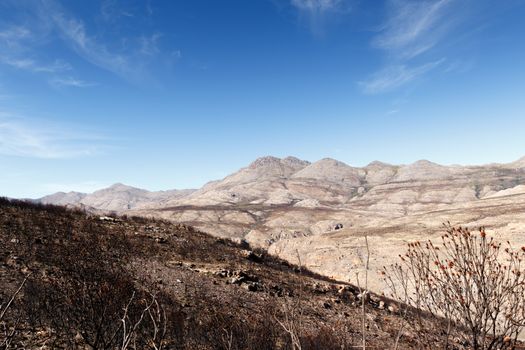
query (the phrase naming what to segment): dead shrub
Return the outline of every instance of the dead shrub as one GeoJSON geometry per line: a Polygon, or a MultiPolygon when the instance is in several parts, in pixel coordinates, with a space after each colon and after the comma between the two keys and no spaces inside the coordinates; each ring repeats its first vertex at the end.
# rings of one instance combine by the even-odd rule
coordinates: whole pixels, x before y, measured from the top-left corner
{"type": "MultiPolygon", "coordinates": [[[[475,233],[466,228],[445,225],[446,231],[439,246],[430,241],[409,243],[407,253],[399,257],[401,261],[384,270],[385,279],[394,297],[414,309],[405,309],[407,323],[420,334],[433,334],[428,328],[427,316],[441,317],[445,331],[442,340],[443,348],[451,348],[451,335],[455,332],[460,342],[475,350],[510,349],[516,345],[518,335],[525,325],[525,274],[523,263],[525,256],[525,246],[518,250],[511,248],[509,241],[505,246],[488,237],[483,227],[475,233]]],[[[428,339],[420,339],[420,347],[436,348],[436,344],[428,339]]]]}

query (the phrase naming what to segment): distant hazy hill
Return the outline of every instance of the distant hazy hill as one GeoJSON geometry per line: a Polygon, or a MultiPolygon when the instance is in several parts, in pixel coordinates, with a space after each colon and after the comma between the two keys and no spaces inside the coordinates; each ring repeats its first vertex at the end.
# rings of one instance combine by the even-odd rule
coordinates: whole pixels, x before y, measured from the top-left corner
{"type": "Polygon", "coordinates": [[[176,190],[152,192],[118,183],[107,188],[96,191],[90,194],[75,192],[64,193],[60,192],[41,198],[38,201],[44,204],[71,205],[82,205],[101,210],[113,211],[120,212],[132,209],[143,208],[149,206],[162,205],[165,201],[183,197],[193,192],[193,190],[176,190]]]}

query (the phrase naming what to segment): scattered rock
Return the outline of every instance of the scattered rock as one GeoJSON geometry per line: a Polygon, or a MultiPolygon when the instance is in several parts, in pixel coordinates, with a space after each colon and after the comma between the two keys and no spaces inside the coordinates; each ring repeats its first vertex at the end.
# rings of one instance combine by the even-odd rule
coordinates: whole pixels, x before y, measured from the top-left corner
{"type": "Polygon", "coordinates": [[[109,222],[121,222],[121,220],[113,217],[107,216],[100,216],[99,219],[100,221],[109,222]]]}
{"type": "Polygon", "coordinates": [[[348,301],[352,301],[356,300],[357,290],[351,286],[345,285],[341,285],[340,287],[339,285],[337,292],[340,297],[344,300],[348,301]]]}
{"type": "Polygon", "coordinates": [[[167,243],[167,239],[163,237],[155,237],[155,242],[160,244],[164,244],[167,243]]]}
{"type": "Polygon", "coordinates": [[[363,292],[358,294],[357,297],[360,300],[364,300],[365,303],[368,303],[370,300],[370,293],[367,291],[363,291],[363,292]]]}
{"type": "Polygon", "coordinates": [[[374,304],[378,305],[381,300],[376,294],[367,293],[369,294],[369,298],[370,302],[374,303],[374,304]]]}
{"type": "Polygon", "coordinates": [[[74,341],[77,343],[81,343],[82,342],[84,338],[82,336],[78,331],[74,337],[74,341]]]}
{"type": "Polygon", "coordinates": [[[22,263],[22,259],[18,256],[10,256],[12,257],[8,258],[7,263],[8,266],[17,266],[21,264],[22,263]]]}
{"type": "Polygon", "coordinates": [[[263,290],[263,287],[261,283],[259,282],[249,282],[243,285],[248,291],[254,292],[261,291],[263,290]]]}
{"type": "Polygon", "coordinates": [[[259,280],[257,277],[257,276],[250,275],[247,273],[243,271],[238,271],[231,280],[231,283],[234,284],[241,284],[245,282],[258,282],[259,280]]]}
{"type": "Polygon", "coordinates": [[[387,308],[390,312],[395,314],[399,313],[399,308],[398,306],[394,304],[389,304],[387,308]]]}
{"type": "Polygon", "coordinates": [[[313,286],[313,291],[318,294],[325,294],[329,292],[330,291],[330,287],[328,285],[321,283],[315,283],[313,286]]]}
{"type": "Polygon", "coordinates": [[[284,290],[281,286],[277,285],[274,285],[270,287],[270,291],[269,292],[271,296],[276,296],[281,297],[285,295],[285,291],[284,290]]]}
{"type": "Polygon", "coordinates": [[[242,253],[245,258],[249,260],[257,263],[261,263],[263,260],[263,256],[262,254],[258,254],[252,251],[243,250],[242,253]]]}
{"type": "Polygon", "coordinates": [[[221,270],[214,273],[214,275],[215,275],[222,278],[230,277],[232,274],[230,270],[221,270]]]}

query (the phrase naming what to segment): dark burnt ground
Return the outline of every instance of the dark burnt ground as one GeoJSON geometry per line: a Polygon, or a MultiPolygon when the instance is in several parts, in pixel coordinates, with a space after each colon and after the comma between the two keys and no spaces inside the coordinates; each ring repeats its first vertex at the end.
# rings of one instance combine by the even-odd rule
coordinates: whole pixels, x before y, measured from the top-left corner
{"type": "MultiPolygon", "coordinates": [[[[27,281],[4,319],[8,327],[17,324],[13,345],[28,348],[76,348],[116,349],[121,337],[120,319],[124,308],[134,294],[129,313],[131,319],[137,319],[153,292],[162,307],[166,320],[165,349],[292,349],[290,337],[279,323],[289,316],[296,326],[303,349],[352,349],[361,344],[362,314],[358,288],[330,280],[268,255],[263,251],[251,251],[249,247],[209,236],[190,227],[159,220],[121,217],[113,218],[94,216],[60,207],[39,205],[0,199],[0,299],[3,304],[28,275],[27,281]]],[[[373,295],[366,302],[365,329],[368,350],[392,348],[402,320],[395,302],[373,295]]],[[[138,330],[137,349],[153,349],[151,342],[153,324],[147,319],[138,330]]],[[[405,331],[398,349],[416,348],[421,335],[405,331]]],[[[437,345],[442,341],[439,321],[426,321],[435,327],[425,336],[437,345]]]]}

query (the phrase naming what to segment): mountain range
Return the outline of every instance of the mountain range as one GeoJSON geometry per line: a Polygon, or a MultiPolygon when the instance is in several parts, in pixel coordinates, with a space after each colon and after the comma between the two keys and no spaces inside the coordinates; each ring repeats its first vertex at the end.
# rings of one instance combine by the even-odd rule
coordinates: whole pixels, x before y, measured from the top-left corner
{"type": "MultiPolygon", "coordinates": [[[[37,200],[42,203],[82,207],[92,212],[124,214],[162,218],[190,225],[216,236],[247,241],[250,245],[265,248],[271,253],[294,262],[300,257],[301,262],[313,271],[353,282],[363,268],[362,260],[365,254],[364,235],[368,237],[371,269],[376,269],[395,260],[408,241],[438,237],[443,223],[449,221],[453,224],[471,226],[484,226],[503,239],[519,244],[525,243],[523,235],[525,219],[525,157],[511,163],[476,166],[442,165],[423,160],[407,165],[393,165],[375,161],[364,167],[353,167],[334,159],[326,158],[313,163],[293,157],[262,157],[224,179],[210,182],[196,190],[176,190],[152,192],[120,184],[88,194],[75,192],[53,194],[37,200]]],[[[377,291],[381,288],[380,281],[372,277],[370,282],[377,291]]]]}

